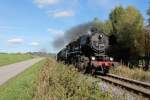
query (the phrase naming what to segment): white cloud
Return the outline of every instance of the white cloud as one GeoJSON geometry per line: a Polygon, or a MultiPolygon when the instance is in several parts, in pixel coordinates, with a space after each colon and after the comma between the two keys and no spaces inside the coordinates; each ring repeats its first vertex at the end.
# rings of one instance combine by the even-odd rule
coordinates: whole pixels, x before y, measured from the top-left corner
{"type": "Polygon", "coordinates": [[[21,44],[25,41],[21,38],[14,38],[7,41],[9,42],[7,43],[12,44],[21,44]]]}
{"type": "Polygon", "coordinates": [[[71,17],[75,15],[73,11],[71,10],[62,10],[64,11],[59,11],[49,12],[48,15],[51,16],[56,17],[54,18],[67,17],[71,17]]]}
{"type": "Polygon", "coordinates": [[[57,4],[59,1],[60,0],[35,0],[35,2],[38,6],[39,7],[41,8],[45,6],[57,4]]]}
{"type": "Polygon", "coordinates": [[[39,42],[31,42],[30,45],[33,46],[38,46],[39,44],[39,42]]]}
{"type": "Polygon", "coordinates": [[[53,34],[54,37],[59,37],[64,35],[64,31],[55,29],[49,28],[48,27],[48,32],[52,34],[53,34]]]}

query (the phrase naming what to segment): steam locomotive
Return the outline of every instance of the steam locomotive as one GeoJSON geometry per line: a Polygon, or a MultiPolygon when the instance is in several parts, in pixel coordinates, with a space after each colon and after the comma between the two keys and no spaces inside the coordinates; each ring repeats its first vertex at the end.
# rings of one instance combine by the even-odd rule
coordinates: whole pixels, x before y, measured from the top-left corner
{"type": "Polygon", "coordinates": [[[72,64],[80,71],[86,73],[92,73],[90,74],[100,73],[105,74],[109,72],[109,70],[113,65],[113,58],[108,56],[107,54],[107,50],[109,46],[109,37],[104,34],[104,33],[100,31],[96,28],[91,28],[90,32],[88,34],[80,36],[79,38],[74,41],[71,42],[57,54],[57,61],[62,61],[66,64],[72,64]]]}

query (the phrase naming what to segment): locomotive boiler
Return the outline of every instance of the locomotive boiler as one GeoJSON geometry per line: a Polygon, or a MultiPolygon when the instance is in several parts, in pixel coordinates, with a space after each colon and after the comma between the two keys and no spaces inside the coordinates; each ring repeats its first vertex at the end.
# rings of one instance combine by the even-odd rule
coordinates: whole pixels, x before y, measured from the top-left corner
{"type": "Polygon", "coordinates": [[[103,73],[103,74],[108,73],[109,70],[112,65],[113,67],[113,58],[107,56],[107,50],[109,46],[109,37],[104,34],[104,33],[100,31],[96,28],[91,28],[90,33],[81,36],[77,39],[76,40],[71,42],[63,49],[57,54],[57,61],[62,61],[66,64],[72,64],[80,71],[85,72],[83,73],[88,73],[95,74],[96,72],[103,73]]]}

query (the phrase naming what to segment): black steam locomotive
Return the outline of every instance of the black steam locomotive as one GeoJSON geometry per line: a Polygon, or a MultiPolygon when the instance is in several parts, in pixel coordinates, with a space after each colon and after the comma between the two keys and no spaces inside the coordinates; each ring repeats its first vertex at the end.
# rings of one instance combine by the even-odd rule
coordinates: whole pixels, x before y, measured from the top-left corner
{"type": "Polygon", "coordinates": [[[78,39],[70,43],[63,49],[57,54],[57,61],[62,61],[66,64],[71,64],[75,65],[76,68],[78,68],[78,70],[84,72],[84,73],[88,73],[95,74],[97,72],[104,73],[102,74],[108,73],[110,67],[113,66],[113,58],[107,56],[106,53],[109,46],[109,37],[108,37],[102,32],[98,31],[98,29],[96,28],[91,28],[90,33],[85,35],[80,36],[78,39]]]}

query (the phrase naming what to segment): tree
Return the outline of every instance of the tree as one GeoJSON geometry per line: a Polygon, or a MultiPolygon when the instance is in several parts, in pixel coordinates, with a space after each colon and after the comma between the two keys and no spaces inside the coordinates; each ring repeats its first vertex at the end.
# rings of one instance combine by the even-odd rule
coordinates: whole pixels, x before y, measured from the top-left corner
{"type": "Polygon", "coordinates": [[[101,22],[96,16],[91,23],[92,28],[93,27],[95,27],[99,30],[102,31],[103,22],[101,22]]]}
{"type": "Polygon", "coordinates": [[[120,7],[116,7],[110,14],[109,17],[111,21],[113,29],[113,32],[119,39],[121,31],[123,30],[123,26],[122,25],[124,22],[125,10],[121,7],[123,6],[118,6],[120,7]]]}
{"type": "Polygon", "coordinates": [[[144,59],[145,63],[144,70],[148,70],[149,69],[150,59],[150,26],[147,26],[144,30],[143,39],[144,41],[143,42],[144,46],[143,44],[144,48],[144,54],[145,52],[144,57],[145,55],[144,59]]]}
{"type": "Polygon", "coordinates": [[[147,11],[147,15],[149,16],[148,21],[148,27],[147,25],[144,29],[144,30],[143,34],[144,32],[143,37],[144,51],[145,54],[144,57],[145,55],[144,59],[145,63],[144,70],[148,70],[149,69],[150,59],[150,5],[149,3],[149,7],[147,11]]]}
{"type": "Polygon", "coordinates": [[[131,62],[129,63],[136,64],[135,59],[137,59],[140,54],[142,51],[142,47],[140,43],[142,34],[143,24],[143,18],[139,11],[134,8],[135,7],[129,6],[126,9],[121,6],[118,6],[111,12],[109,17],[112,24],[112,31],[113,35],[117,38],[117,48],[115,54],[119,61],[120,60],[122,59],[126,65],[127,64],[129,60],[131,62]]]}
{"type": "Polygon", "coordinates": [[[103,31],[106,35],[111,36],[112,34],[112,32],[113,28],[110,20],[108,20],[104,22],[102,28],[103,31]]]}
{"type": "Polygon", "coordinates": [[[106,35],[109,36],[111,35],[112,29],[112,25],[110,20],[104,21],[105,22],[100,21],[96,16],[92,22],[92,26],[95,27],[106,35]]]}
{"type": "Polygon", "coordinates": [[[149,7],[147,11],[147,15],[149,16],[148,21],[149,26],[150,24],[150,4],[149,2],[149,7]]]}

